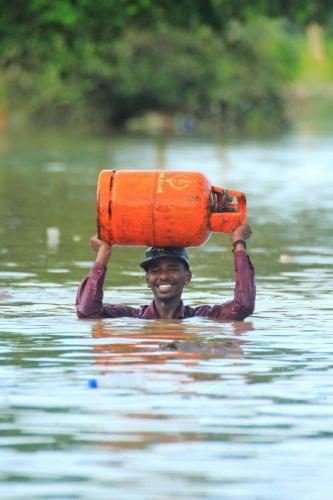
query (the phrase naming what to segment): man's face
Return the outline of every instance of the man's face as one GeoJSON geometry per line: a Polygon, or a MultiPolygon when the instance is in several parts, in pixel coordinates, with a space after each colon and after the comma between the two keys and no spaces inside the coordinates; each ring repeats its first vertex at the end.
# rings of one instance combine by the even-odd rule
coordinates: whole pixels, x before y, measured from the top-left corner
{"type": "Polygon", "coordinates": [[[149,265],[146,277],[147,284],[151,289],[155,299],[167,302],[179,297],[180,298],[185,284],[189,283],[191,279],[191,272],[187,270],[182,262],[172,258],[163,257],[154,261],[153,263],[149,265]]]}

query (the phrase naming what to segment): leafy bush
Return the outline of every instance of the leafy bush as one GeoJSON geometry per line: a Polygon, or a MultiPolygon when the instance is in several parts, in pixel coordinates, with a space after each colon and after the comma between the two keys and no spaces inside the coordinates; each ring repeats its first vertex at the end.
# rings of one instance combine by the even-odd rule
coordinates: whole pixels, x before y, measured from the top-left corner
{"type": "Polygon", "coordinates": [[[164,113],[186,113],[200,120],[205,120],[225,130],[241,130],[255,132],[274,129],[284,123],[283,88],[294,77],[298,54],[297,37],[288,33],[286,25],[282,21],[260,18],[246,23],[230,22],[226,31],[220,33],[203,24],[192,31],[165,25],[154,30],[128,28],[106,40],[105,35],[98,41],[85,37],[75,39],[58,33],[48,37],[47,44],[31,47],[25,57],[15,46],[7,47],[0,60],[3,93],[9,109],[19,111],[22,115],[41,121],[88,121],[97,124],[122,126],[128,119],[152,110],[164,113]]]}

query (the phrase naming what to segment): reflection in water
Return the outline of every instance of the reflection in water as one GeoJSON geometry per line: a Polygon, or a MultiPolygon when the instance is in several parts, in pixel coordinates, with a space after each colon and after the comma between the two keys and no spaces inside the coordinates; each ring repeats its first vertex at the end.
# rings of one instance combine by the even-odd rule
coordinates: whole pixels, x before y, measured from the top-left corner
{"type": "MultiPolygon", "coordinates": [[[[217,384],[224,378],[221,370],[209,372],[205,363],[212,360],[222,364],[222,359],[237,363],[244,355],[243,346],[247,343],[241,336],[253,330],[253,324],[249,322],[238,322],[222,323],[206,320],[200,322],[171,320],[145,321],[134,320],[120,326],[118,321],[100,320],[93,323],[92,332],[96,366],[100,369],[96,387],[113,391],[118,389],[134,391],[145,396],[148,400],[155,396],[163,396],[165,402],[170,398],[179,397],[190,403],[191,398],[195,396],[201,384],[217,384]]],[[[180,432],[174,432],[173,409],[160,404],[154,405],[151,399],[152,406],[146,407],[145,411],[140,410],[140,404],[122,414],[123,428],[112,433],[112,439],[96,441],[95,446],[105,449],[122,450],[147,449],[153,445],[162,444],[199,442],[211,439],[211,433],[198,432],[192,425],[180,432]]]]}
{"type": "Polygon", "coordinates": [[[187,362],[191,361],[196,362],[203,359],[244,356],[242,346],[244,342],[241,338],[242,333],[248,332],[254,328],[251,322],[236,322],[230,323],[232,329],[227,338],[219,338],[213,341],[204,338],[208,335],[218,337],[222,333],[215,322],[203,322],[202,327],[205,335],[200,335],[200,330],[197,326],[189,324],[184,321],[166,321],[144,322],[143,328],[122,330],[119,338],[119,326],[112,327],[109,322],[101,321],[95,321],[92,331],[92,336],[96,339],[103,339],[102,343],[94,343],[94,350],[97,355],[96,363],[100,365],[106,365],[112,368],[113,364],[118,364],[146,363],[151,364],[164,363],[169,360],[178,358],[187,362]]]}
{"type": "MultiPolygon", "coordinates": [[[[206,141],[175,139],[160,141],[123,137],[77,139],[62,133],[57,139],[40,135],[32,141],[28,134],[1,145],[0,176],[0,271],[1,337],[0,498],[16,498],[55,498],[216,499],[277,500],[304,499],[329,500],[332,470],[332,353],[333,205],[332,186],[333,142],[331,137],[289,137],[277,141],[233,143],[222,146],[206,141]],[[97,174],[101,168],[202,170],[213,184],[240,189],[248,195],[249,221],[254,231],[249,247],[257,273],[258,295],[256,310],[249,323],[220,323],[197,318],[181,322],[148,321],[120,318],[93,322],[76,320],[73,302],[78,284],[90,266],[86,243],[95,228],[95,193],[97,174]],[[61,236],[54,252],[46,243],[47,228],[58,228],[61,236]],[[86,381],[97,379],[97,390],[90,389],[86,381]]],[[[228,300],[232,295],[232,257],[227,235],[213,235],[207,245],[189,250],[196,276],[184,299],[194,305],[228,300]]],[[[112,274],[106,283],[106,291],[120,302],[138,305],[150,299],[137,264],[142,255],[142,248],[116,249],[112,274]]]]}

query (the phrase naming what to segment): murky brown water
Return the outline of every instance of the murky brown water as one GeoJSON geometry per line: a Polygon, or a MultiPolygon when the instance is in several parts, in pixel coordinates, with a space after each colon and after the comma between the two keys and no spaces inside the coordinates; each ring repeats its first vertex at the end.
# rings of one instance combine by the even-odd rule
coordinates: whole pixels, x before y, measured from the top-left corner
{"type": "MultiPolygon", "coordinates": [[[[190,498],[265,500],[331,499],[333,396],[332,372],[333,182],[333,137],[293,136],[270,142],[242,142],[226,144],[188,139],[155,140],[123,137],[93,138],[43,132],[26,136],[1,137],[0,186],[0,331],[1,337],[0,492],[1,498],[64,498],[68,499],[113,498],[153,499],[190,498]],[[98,172],[103,168],[202,170],[213,184],[246,191],[253,236],[248,247],[257,271],[258,295],[256,313],[243,323],[218,323],[197,318],[184,321],[148,321],[122,318],[99,321],[78,321],[75,316],[74,301],[78,283],[88,272],[93,256],[86,242],[95,229],[95,191],[98,172]]],[[[186,304],[215,303],[231,299],[233,287],[232,260],[228,235],[214,235],[204,247],[190,249],[194,278],[184,297],[186,304]]],[[[105,301],[138,305],[151,300],[138,264],[143,254],[143,248],[117,248],[114,252],[105,288],[105,301]]]]}

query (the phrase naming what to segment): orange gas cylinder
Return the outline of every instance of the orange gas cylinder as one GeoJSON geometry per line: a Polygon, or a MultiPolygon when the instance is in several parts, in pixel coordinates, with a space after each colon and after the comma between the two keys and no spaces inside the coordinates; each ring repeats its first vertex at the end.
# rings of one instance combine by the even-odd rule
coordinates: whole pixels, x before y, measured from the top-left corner
{"type": "Polygon", "coordinates": [[[199,246],[209,238],[211,231],[230,232],[246,221],[246,198],[242,192],[226,190],[211,185],[206,177],[201,172],[157,171],[122,171],[102,170],[99,176],[97,190],[97,220],[99,237],[106,242],[121,245],[139,245],[163,247],[174,246],[199,246]]]}

